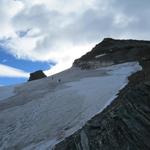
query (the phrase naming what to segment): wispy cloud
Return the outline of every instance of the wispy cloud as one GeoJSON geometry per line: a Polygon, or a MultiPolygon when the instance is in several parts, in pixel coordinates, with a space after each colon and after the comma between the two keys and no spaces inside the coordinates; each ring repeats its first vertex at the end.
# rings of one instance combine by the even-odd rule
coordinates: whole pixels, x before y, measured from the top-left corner
{"type": "Polygon", "coordinates": [[[28,78],[29,77],[29,73],[25,72],[22,70],[5,65],[1,64],[0,65],[0,77],[15,77],[13,78],[17,77],[24,78],[28,78]]]}

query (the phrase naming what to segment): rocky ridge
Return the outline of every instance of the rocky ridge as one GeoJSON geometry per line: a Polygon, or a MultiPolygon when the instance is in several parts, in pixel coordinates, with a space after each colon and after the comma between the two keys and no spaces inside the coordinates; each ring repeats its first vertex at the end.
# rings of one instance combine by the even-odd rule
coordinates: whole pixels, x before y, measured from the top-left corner
{"type": "Polygon", "coordinates": [[[73,65],[80,68],[85,69],[92,69],[100,66],[113,64],[117,64],[125,62],[134,61],[138,61],[143,69],[129,77],[129,82],[127,86],[119,92],[118,97],[107,107],[99,114],[98,114],[86,123],[84,127],[60,143],[55,146],[54,150],[117,150],[150,150],[150,75],[150,41],[124,40],[114,40],[109,38],[105,39],[88,53],[79,59],[75,61],[73,65]],[[106,54],[98,58],[95,57],[102,54],[106,54]]]}
{"type": "Polygon", "coordinates": [[[30,76],[28,81],[36,80],[39,79],[47,77],[43,72],[42,70],[37,70],[39,71],[36,71],[32,73],[30,73],[30,76]]]}
{"type": "Polygon", "coordinates": [[[150,42],[148,41],[129,40],[116,40],[109,38],[105,38],[102,42],[96,45],[91,51],[84,55],[80,58],[74,61],[73,66],[82,68],[83,69],[89,69],[96,68],[102,66],[107,66],[111,65],[116,64],[133,61],[150,60],[150,52],[149,50],[150,46],[150,42]]]}

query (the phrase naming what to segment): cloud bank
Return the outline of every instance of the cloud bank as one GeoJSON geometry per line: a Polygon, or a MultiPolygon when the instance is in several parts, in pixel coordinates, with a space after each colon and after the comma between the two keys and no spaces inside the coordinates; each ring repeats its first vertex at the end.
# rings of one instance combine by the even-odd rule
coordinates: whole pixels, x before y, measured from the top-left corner
{"type": "Polygon", "coordinates": [[[82,0],[78,1],[74,0],[35,0],[31,1],[27,0],[0,0],[0,45],[7,48],[9,53],[20,59],[24,59],[36,61],[51,61],[56,62],[56,66],[53,67],[50,71],[46,71],[48,74],[55,73],[71,66],[72,62],[77,58],[84,54],[88,51],[97,43],[105,37],[124,38],[149,39],[150,37],[149,31],[150,21],[148,18],[150,17],[150,10],[149,8],[150,4],[150,0],[138,0],[134,1],[128,0],[104,0],[106,1],[98,0],[82,0]]]}
{"type": "Polygon", "coordinates": [[[0,64],[0,77],[11,77],[18,78],[16,77],[28,78],[29,77],[29,73],[23,71],[19,69],[14,68],[6,65],[0,64]]]}

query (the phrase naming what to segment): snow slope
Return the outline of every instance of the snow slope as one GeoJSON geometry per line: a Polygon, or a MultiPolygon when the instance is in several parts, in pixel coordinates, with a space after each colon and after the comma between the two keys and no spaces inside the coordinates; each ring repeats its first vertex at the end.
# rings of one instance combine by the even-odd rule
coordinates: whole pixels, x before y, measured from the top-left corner
{"type": "Polygon", "coordinates": [[[51,149],[54,145],[73,133],[79,129],[92,117],[103,110],[114,98],[120,89],[124,87],[127,83],[127,77],[133,73],[137,71],[142,69],[137,62],[131,62],[123,64],[111,66],[104,68],[100,68],[96,70],[81,70],[78,68],[72,68],[60,73],[53,76],[53,80],[51,77],[39,80],[38,80],[14,87],[15,94],[11,97],[2,97],[6,99],[0,102],[0,150],[9,149],[38,150],[42,150],[51,149]],[[61,77],[61,83],[57,82],[61,77]]]}
{"type": "Polygon", "coordinates": [[[15,95],[14,88],[15,90],[15,86],[7,86],[5,87],[0,87],[0,101],[3,100],[4,100],[15,95]]]}

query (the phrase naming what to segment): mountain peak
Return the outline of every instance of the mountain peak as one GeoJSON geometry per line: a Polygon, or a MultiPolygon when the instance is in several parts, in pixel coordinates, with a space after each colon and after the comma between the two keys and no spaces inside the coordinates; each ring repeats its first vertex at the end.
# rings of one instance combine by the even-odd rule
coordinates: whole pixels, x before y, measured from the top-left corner
{"type": "Polygon", "coordinates": [[[123,40],[108,38],[104,38],[104,40],[98,44],[89,52],[84,55],[80,58],[74,61],[73,66],[82,68],[83,69],[87,69],[104,66],[111,63],[112,64],[116,64],[131,61],[140,61],[144,59],[149,59],[150,53],[149,48],[150,50],[150,41],[136,40],[127,39],[129,40],[123,40]],[[142,52],[141,50],[142,48],[142,52]]]}
{"type": "Polygon", "coordinates": [[[30,73],[30,76],[28,81],[36,80],[39,79],[47,77],[43,72],[42,70],[40,70],[30,73]]]}

